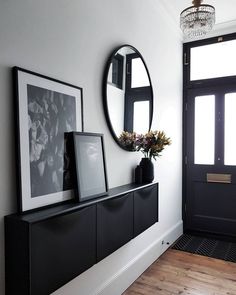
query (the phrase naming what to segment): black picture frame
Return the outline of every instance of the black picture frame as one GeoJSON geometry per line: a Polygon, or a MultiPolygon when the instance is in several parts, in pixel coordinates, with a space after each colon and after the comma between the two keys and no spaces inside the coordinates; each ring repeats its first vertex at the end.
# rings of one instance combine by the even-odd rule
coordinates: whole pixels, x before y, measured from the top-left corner
{"type": "Polygon", "coordinates": [[[77,198],[80,203],[84,201],[102,196],[107,195],[108,191],[108,187],[105,155],[103,134],[98,133],[78,132],[73,132],[73,145],[75,164],[75,177],[77,185],[77,198]]]}
{"type": "Polygon", "coordinates": [[[22,213],[69,200],[74,198],[74,187],[69,166],[70,159],[67,150],[66,138],[65,133],[75,131],[83,131],[83,88],[18,67],[13,67],[13,72],[15,95],[15,111],[17,163],[18,189],[18,211],[22,213]]]}

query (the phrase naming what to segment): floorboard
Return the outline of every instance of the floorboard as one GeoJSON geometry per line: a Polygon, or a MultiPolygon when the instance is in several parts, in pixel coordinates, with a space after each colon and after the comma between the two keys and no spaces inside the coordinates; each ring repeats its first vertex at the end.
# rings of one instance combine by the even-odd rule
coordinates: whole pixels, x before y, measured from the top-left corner
{"type": "Polygon", "coordinates": [[[189,253],[171,249],[169,249],[140,276],[122,295],[204,295],[236,295],[236,263],[228,262],[222,260],[211,258],[189,253]]]}

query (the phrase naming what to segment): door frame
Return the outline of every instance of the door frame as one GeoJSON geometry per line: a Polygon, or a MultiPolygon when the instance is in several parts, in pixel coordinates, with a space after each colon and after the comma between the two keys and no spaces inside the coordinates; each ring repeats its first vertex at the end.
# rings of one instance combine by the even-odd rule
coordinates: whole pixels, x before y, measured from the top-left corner
{"type": "Polygon", "coordinates": [[[190,66],[191,68],[190,60],[190,56],[191,48],[206,45],[232,40],[236,40],[236,33],[233,33],[202,40],[185,43],[183,45],[183,137],[182,160],[183,158],[182,167],[182,200],[182,209],[183,227],[184,233],[187,232],[186,221],[187,216],[186,211],[187,189],[187,183],[186,179],[187,171],[187,126],[187,111],[188,107],[187,103],[188,97],[188,92],[194,89],[199,89],[197,90],[206,89],[212,87],[216,88],[224,85],[229,87],[233,84],[236,85],[236,76],[223,77],[199,80],[190,81],[190,66]]]}

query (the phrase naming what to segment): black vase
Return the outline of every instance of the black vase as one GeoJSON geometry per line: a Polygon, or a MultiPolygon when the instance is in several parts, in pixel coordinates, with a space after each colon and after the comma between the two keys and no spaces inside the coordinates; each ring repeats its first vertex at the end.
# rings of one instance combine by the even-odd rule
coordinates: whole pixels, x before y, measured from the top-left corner
{"type": "Polygon", "coordinates": [[[145,183],[149,183],[153,181],[154,179],[154,166],[151,160],[152,159],[146,158],[142,158],[140,164],[141,169],[142,167],[142,182],[145,183]]]}

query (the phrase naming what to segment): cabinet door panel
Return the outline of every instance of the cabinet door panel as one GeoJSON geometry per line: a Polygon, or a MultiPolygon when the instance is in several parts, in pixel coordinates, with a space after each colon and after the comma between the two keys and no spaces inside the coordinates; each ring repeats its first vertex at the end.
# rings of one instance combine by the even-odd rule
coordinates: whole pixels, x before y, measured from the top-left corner
{"type": "Polygon", "coordinates": [[[133,194],[131,193],[120,197],[97,204],[97,257],[98,261],[99,261],[113,252],[133,238],[133,194]]]}
{"type": "Polygon", "coordinates": [[[32,275],[31,280],[31,295],[38,295],[49,294],[96,263],[96,206],[90,206],[73,213],[57,217],[31,225],[31,271],[32,275]]]}
{"type": "Polygon", "coordinates": [[[135,191],[134,194],[134,236],[136,236],[158,221],[158,187],[156,183],[155,185],[135,191]]]}

